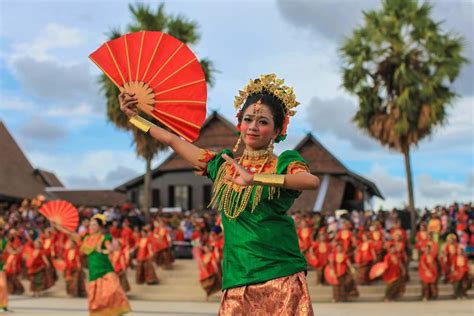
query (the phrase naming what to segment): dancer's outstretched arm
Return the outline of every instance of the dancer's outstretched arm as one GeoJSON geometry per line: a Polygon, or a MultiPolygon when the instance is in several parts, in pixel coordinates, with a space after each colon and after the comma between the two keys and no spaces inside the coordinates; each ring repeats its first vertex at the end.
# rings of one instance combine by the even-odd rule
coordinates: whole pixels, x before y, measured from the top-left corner
{"type": "Polygon", "coordinates": [[[51,225],[56,229],[64,233],[74,240],[76,242],[81,240],[81,239],[80,235],[75,232],[73,232],[61,226],[60,225],[53,222],[51,222],[51,225]]]}
{"type": "MultiPolygon", "coordinates": [[[[193,144],[186,141],[174,134],[166,130],[155,125],[152,125],[148,132],[148,134],[158,141],[170,147],[180,156],[194,166],[201,168],[206,168],[206,163],[199,160],[202,150],[193,144]]],[[[120,109],[130,118],[138,115],[137,104],[138,104],[137,100],[134,96],[134,94],[129,94],[124,92],[119,95],[120,109]]]]}

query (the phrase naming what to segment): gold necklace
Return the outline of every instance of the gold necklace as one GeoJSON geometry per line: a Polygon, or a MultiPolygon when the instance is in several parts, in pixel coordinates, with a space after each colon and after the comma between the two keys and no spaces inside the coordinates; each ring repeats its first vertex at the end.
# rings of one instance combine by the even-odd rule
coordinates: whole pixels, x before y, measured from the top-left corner
{"type": "Polygon", "coordinates": [[[242,156],[243,159],[252,160],[258,160],[262,159],[267,158],[270,156],[268,151],[267,149],[254,151],[250,151],[245,149],[242,156]]]}
{"type": "MultiPolygon", "coordinates": [[[[223,200],[222,207],[225,215],[230,219],[236,219],[245,209],[252,193],[254,188],[254,185],[248,186],[244,189],[244,194],[232,194],[232,192],[235,192],[232,187],[232,183],[225,183],[224,185],[226,186],[223,193],[223,200]],[[232,205],[238,205],[237,209],[234,211],[231,210],[232,205]]],[[[263,157],[261,152],[264,152],[266,156],[264,163],[262,164],[258,173],[261,173],[267,162],[269,158],[268,151],[264,150],[262,151],[248,152],[251,153],[255,153],[255,156],[260,155],[257,157],[263,157]]],[[[245,155],[245,151],[244,154],[239,161],[240,166],[245,155]]],[[[233,176],[235,176],[236,172],[235,170],[233,176]]]]}

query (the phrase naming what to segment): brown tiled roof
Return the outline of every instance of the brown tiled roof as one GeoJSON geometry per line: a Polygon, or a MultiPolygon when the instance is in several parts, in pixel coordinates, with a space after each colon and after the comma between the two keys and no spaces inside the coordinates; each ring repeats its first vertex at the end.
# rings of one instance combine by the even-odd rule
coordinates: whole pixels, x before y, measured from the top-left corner
{"type": "Polygon", "coordinates": [[[53,199],[59,199],[68,201],[76,206],[96,207],[109,206],[117,206],[121,205],[125,203],[127,199],[125,194],[112,190],[71,190],[56,188],[48,188],[47,191],[49,196],[53,199]]]}
{"type": "Polygon", "coordinates": [[[64,187],[64,186],[54,173],[45,170],[39,169],[35,169],[35,174],[37,174],[40,178],[44,185],[48,187],[64,187]]]}
{"type": "Polygon", "coordinates": [[[11,135],[2,121],[0,121],[0,195],[4,197],[17,199],[32,198],[45,193],[45,185],[35,177],[35,170],[30,163],[19,146],[11,135]]]}
{"type": "Polygon", "coordinates": [[[357,182],[361,183],[368,188],[369,193],[370,193],[384,199],[384,197],[373,182],[351,171],[343,165],[344,164],[334,156],[310,133],[308,133],[295,148],[307,162],[313,174],[326,174],[348,176],[357,182]]]}

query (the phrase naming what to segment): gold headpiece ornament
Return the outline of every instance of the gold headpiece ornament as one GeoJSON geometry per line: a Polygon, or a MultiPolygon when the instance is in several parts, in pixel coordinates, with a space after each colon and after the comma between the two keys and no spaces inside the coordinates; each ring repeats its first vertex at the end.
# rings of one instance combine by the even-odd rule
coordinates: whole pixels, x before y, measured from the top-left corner
{"type": "Polygon", "coordinates": [[[274,95],[281,101],[285,108],[284,109],[286,115],[293,116],[296,112],[291,110],[300,104],[296,101],[296,97],[294,93],[293,88],[288,86],[284,85],[284,79],[278,79],[275,74],[268,74],[266,75],[261,75],[259,79],[251,80],[249,82],[244,88],[243,90],[239,91],[239,96],[235,97],[234,105],[236,109],[240,108],[247,98],[249,96],[253,94],[260,93],[265,91],[274,95]]]}
{"type": "MultiPolygon", "coordinates": [[[[273,95],[280,100],[284,108],[283,109],[285,117],[280,135],[276,138],[275,142],[277,143],[286,138],[287,128],[290,116],[294,116],[296,112],[293,109],[300,104],[296,100],[296,95],[295,95],[292,87],[284,86],[284,79],[278,79],[275,74],[268,74],[264,75],[261,75],[260,78],[254,80],[250,80],[248,84],[243,88],[245,89],[239,91],[239,96],[235,97],[234,105],[236,109],[239,109],[245,102],[248,97],[254,94],[266,92],[273,95]]],[[[240,132],[239,126],[238,129],[240,132]]]]}
{"type": "Polygon", "coordinates": [[[105,225],[107,221],[107,219],[105,215],[99,213],[95,215],[91,218],[93,219],[97,219],[101,221],[103,226],[105,226],[105,225]]]}
{"type": "Polygon", "coordinates": [[[456,235],[453,233],[449,233],[446,238],[446,240],[456,240],[456,235]]]}

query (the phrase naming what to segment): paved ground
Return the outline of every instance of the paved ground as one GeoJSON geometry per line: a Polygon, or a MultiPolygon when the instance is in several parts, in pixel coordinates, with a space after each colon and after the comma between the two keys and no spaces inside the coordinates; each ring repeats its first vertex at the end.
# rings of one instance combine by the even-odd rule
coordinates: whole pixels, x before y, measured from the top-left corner
{"type": "MultiPolygon", "coordinates": [[[[336,304],[324,303],[313,304],[316,316],[377,316],[381,315],[386,316],[470,316],[474,315],[474,300],[443,300],[445,301],[423,302],[367,303],[340,303],[336,304]]],[[[87,315],[87,301],[83,299],[51,298],[47,297],[41,298],[32,298],[24,296],[18,297],[10,297],[9,307],[14,311],[8,315],[21,316],[39,315],[58,316],[72,316],[87,315]]],[[[160,315],[167,316],[188,315],[193,316],[216,315],[218,310],[218,303],[178,302],[160,302],[131,300],[131,304],[134,311],[128,315],[160,315]]]]}

